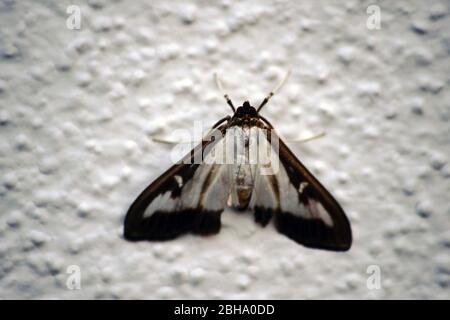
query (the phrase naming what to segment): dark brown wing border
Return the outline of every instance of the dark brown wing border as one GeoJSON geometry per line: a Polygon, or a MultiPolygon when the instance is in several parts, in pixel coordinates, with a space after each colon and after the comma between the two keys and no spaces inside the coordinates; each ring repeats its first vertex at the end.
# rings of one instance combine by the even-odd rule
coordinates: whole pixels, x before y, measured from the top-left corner
{"type": "Polygon", "coordinates": [[[166,192],[171,192],[171,197],[175,198],[180,196],[184,186],[194,175],[199,166],[198,159],[203,159],[207,155],[214,145],[218,143],[224,135],[227,128],[227,123],[216,129],[212,129],[198,145],[192,150],[178,163],[174,165],[150,184],[136,199],[130,207],[126,215],[124,223],[124,238],[131,241],[146,240],[169,240],[188,232],[204,235],[218,233],[220,230],[220,215],[222,211],[212,211],[201,208],[187,208],[172,212],[157,211],[149,217],[143,217],[145,210],[157,196],[166,192]],[[184,183],[180,188],[175,176],[181,176],[184,183]]]}
{"type": "Polygon", "coordinates": [[[267,138],[271,141],[273,138],[278,139],[279,149],[279,158],[289,177],[290,182],[298,191],[302,182],[307,182],[308,186],[302,192],[298,192],[299,200],[306,205],[310,199],[321,203],[330,216],[333,222],[333,226],[329,226],[319,219],[309,219],[300,217],[288,212],[283,212],[275,208],[273,209],[255,208],[255,220],[263,225],[267,224],[268,219],[273,216],[275,225],[277,230],[291,239],[307,247],[337,251],[346,251],[350,249],[352,242],[352,234],[349,221],[340,205],[334,198],[310,172],[306,168],[287,146],[278,136],[272,128],[267,138]]]}

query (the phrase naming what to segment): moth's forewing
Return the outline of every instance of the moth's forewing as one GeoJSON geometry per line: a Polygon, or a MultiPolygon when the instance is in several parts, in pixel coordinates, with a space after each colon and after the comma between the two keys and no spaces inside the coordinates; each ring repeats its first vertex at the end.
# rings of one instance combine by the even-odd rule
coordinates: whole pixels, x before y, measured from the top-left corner
{"type": "Polygon", "coordinates": [[[255,212],[255,220],[264,226],[273,215],[275,225],[278,231],[295,241],[307,247],[339,251],[345,251],[350,248],[352,241],[352,236],[350,224],[342,208],[334,198],[305,167],[273,130],[267,130],[267,138],[274,146],[274,140],[277,140],[277,151],[281,165],[277,173],[271,176],[261,178],[255,188],[256,198],[259,190],[270,190],[260,198],[253,201],[252,206],[255,212]],[[273,205],[267,205],[268,193],[272,193],[273,205]],[[266,184],[270,186],[265,188],[261,185],[266,184]]]}
{"type": "Polygon", "coordinates": [[[216,164],[203,164],[202,159],[207,156],[221,140],[226,127],[222,127],[211,131],[203,140],[202,143],[197,146],[178,163],[174,165],[147,187],[136,199],[127,212],[124,225],[124,237],[129,240],[165,240],[172,239],[184,233],[190,232],[204,235],[218,233],[220,229],[220,216],[226,200],[221,200],[221,191],[214,188],[214,181],[218,173],[216,164]]]}

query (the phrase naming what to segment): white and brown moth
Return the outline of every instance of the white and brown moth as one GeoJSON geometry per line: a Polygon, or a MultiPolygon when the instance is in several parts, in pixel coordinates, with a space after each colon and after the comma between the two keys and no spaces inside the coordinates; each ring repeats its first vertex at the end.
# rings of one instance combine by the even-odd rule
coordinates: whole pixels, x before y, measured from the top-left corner
{"type": "MultiPolygon", "coordinates": [[[[272,219],[277,230],[296,242],[307,247],[338,251],[345,251],[350,248],[352,240],[350,224],[342,208],[333,197],[305,167],[277,135],[273,127],[260,113],[261,108],[268,102],[276,90],[272,90],[258,108],[254,108],[247,100],[236,110],[228,95],[224,95],[234,114],[221,119],[192,151],[153,182],[141,193],[128,210],[124,225],[124,236],[128,241],[147,240],[153,241],[173,239],[182,234],[191,233],[202,235],[218,234],[221,227],[221,215],[227,205],[238,210],[253,210],[255,222],[265,227],[272,219]]],[[[220,82],[216,79],[220,89],[220,82]]]]}

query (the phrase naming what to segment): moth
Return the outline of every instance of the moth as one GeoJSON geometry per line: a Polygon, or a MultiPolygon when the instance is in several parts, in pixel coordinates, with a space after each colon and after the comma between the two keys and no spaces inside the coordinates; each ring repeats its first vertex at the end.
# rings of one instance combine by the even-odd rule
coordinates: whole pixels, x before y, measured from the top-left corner
{"type": "MultiPolygon", "coordinates": [[[[277,231],[305,247],[337,251],[346,251],[351,247],[352,235],[350,224],[342,208],[334,198],[306,168],[279,137],[270,122],[259,113],[263,107],[286,80],[287,76],[280,84],[266,96],[257,109],[247,101],[236,109],[228,95],[223,95],[234,114],[218,121],[196,147],[153,182],[137,197],[126,214],[124,225],[124,238],[133,241],[144,240],[157,241],[173,239],[183,234],[211,235],[219,233],[221,226],[221,215],[225,207],[253,212],[255,222],[264,227],[273,221],[277,231]]],[[[217,87],[223,92],[221,83],[216,76],[217,87]]]]}

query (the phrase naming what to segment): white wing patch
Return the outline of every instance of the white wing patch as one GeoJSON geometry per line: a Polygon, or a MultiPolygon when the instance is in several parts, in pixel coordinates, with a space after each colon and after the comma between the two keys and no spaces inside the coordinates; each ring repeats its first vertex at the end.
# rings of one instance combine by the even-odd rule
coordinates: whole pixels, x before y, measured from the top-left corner
{"type": "Polygon", "coordinates": [[[164,212],[169,212],[173,210],[175,206],[175,203],[171,197],[171,191],[168,191],[156,197],[146,209],[143,216],[144,218],[149,217],[156,211],[158,210],[164,212]]]}
{"type": "Polygon", "coordinates": [[[302,194],[309,184],[306,181],[301,183],[298,189],[292,184],[284,166],[280,163],[278,146],[277,141],[268,142],[264,132],[258,128],[251,128],[260,131],[250,135],[250,139],[259,139],[259,162],[255,179],[253,194],[249,206],[252,210],[256,207],[284,212],[307,219],[320,219],[328,226],[333,226],[333,221],[330,215],[321,203],[314,199],[308,197],[308,202],[306,205],[300,201],[299,193],[302,194]],[[264,139],[260,138],[264,135],[264,139]]]}
{"type": "Polygon", "coordinates": [[[183,181],[182,176],[176,175],[173,178],[181,189],[181,194],[173,198],[170,190],[157,196],[146,209],[142,218],[148,218],[158,211],[169,213],[175,211],[180,211],[188,209],[202,209],[214,211],[223,210],[229,193],[229,179],[228,166],[220,165],[225,154],[226,144],[226,139],[223,138],[210,149],[203,162],[196,170],[193,176],[187,181],[183,181]]]}

